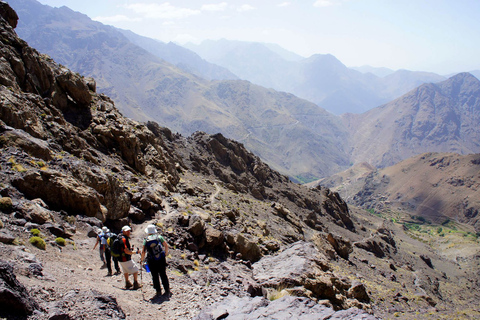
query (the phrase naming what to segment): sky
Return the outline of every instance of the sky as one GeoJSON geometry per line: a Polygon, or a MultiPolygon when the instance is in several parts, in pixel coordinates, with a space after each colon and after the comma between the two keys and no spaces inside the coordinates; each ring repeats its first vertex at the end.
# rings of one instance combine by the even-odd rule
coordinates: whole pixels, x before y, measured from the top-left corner
{"type": "Polygon", "coordinates": [[[332,54],[348,67],[368,66],[433,72],[444,75],[467,71],[480,70],[480,0],[302,0],[298,1],[270,0],[240,0],[230,1],[176,0],[166,1],[142,0],[40,0],[41,3],[56,7],[66,6],[87,15],[94,20],[123,29],[127,29],[141,35],[167,42],[171,41],[181,45],[187,42],[199,43],[204,40],[215,40],[222,39],[271,43],[275,43],[288,50],[305,57],[315,54],[332,54]]]}

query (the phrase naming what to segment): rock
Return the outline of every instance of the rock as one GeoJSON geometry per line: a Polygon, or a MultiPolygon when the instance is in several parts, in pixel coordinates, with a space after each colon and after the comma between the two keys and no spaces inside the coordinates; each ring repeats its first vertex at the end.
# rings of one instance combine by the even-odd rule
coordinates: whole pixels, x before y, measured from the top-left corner
{"type": "Polygon", "coordinates": [[[12,199],[9,197],[1,197],[0,200],[0,210],[7,213],[11,211],[13,206],[12,199]]]}
{"type": "Polygon", "coordinates": [[[339,256],[345,259],[346,260],[348,260],[349,256],[349,255],[353,250],[352,245],[349,241],[344,239],[340,236],[334,235],[330,232],[327,236],[327,239],[339,256]]]}
{"type": "Polygon", "coordinates": [[[431,260],[430,257],[423,255],[420,256],[420,257],[427,265],[429,267],[433,269],[433,265],[431,260]]]}
{"type": "Polygon", "coordinates": [[[271,301],[261,297],[245,297],[241,298],[230,295],[222,301],[216,303],[202,310],[193,320],[232,319],[242,319],[246,320],[261,319],[279,319],[286,320],[295,319],[304,320],[317,319],[321,320],[332,319],[340,320],[355,319],[373,320],[378,319],[364,311],[356,308],[352,308],[347,310],[336,311],[331,308],[321,305],[310,299],[303,297],[285,296],[275,300],[271,301]]]}
{"type": "Polygon", "coordinates": [[[39,305],[28,293],[26,289],[17,279],[13,272],[13,267],[8,263],[6,261],[0,260],[0,316],[4,317],[15,316],[23,316],[32,314],[34,310],[39,309],[39,305]]]}
{"type": "Polygon", "coordinates": [[[356,242],[355,241],[353,245],[359,248],[363,249],[372,253],[376,256],[380,258],[384,258],[386,254],[386,250],[383,245],[372,237],[370,237],[370,238],[362,240],[363,241],[356,242]]]}
{"type": "Polygon", "coordinates": [[[193,236],[200,236],[204,234],[205,228],[205,223],[203,219],[201,219],[201,217],[197,215],[194,215],[190,217],[190,218],[188,230],[193,236]]]}
{"type": "Polygon", "coordinates": [[[349,289],[347,293],[347,297],[355,299],[362,302],[370,302],[370,298],[367,293],[365,287],[361,282],[355,281],[354,281],[352,285],[349,289]]]}
{"type": "Polygon", "coordinates": [[[328,269],[327,261],[313,244],[302,241],[298,241],[276,255],[272,256],[266,256],[261,259],[252,265],[254,279],[260,284],[265,287],[274,287],[303,285],[308,278],[315,278],[328,269]]]}
{"type": "Polygon", "coordinates": [[[15,28],[16,28],[18,20],[19,19],[17,14],[6,2],[0,1],[0,16],[8,23],[10,27],[15,28]]]}
{"type": "Polygon", "coordinates": [[[15,238],[10,232],[6,231],[0,231],[0,242],[6,244],[12,244],[14,242],[15,238]]]}
{"type": "Polygon", "coordinates": [[[100,219],[103,222],[106,218],[106,214],[105,209],[101,203],[101,196],[93,189],[83,184],[75,179],[57,171],[47,169],[32,172],[28,172],[22,177],[18,177],[12,180],[12,184],[28,196],[41,198],[47,203],[51,204],[53,207],[62,209],[68,212],[75,212],[100,219]]]}
{"type": "Polygon", "coordinates": [[[210,226],[207,226],[205,230],[206,244],[209,247],[214,248],[221,245],[223,243],[224,239],[222,232],[210,226]]]}
{"type": "Polygon", "coordinates": [[[23,212],[24,216],[29,220],[34,223],[42,225],[47,222],[54,222],[54,217],[51,211],[41,206],[38,202],[30,201],[23,201],[18,205],[18,209],[23,212]]]}
{"type": "Polygon", "coordinates": [[[255,237],[248,234],[238,233],[228,233],[227,236],[227,242],[231,244],[235,252],[241,254],[242,259],[247,260],[254,262],[258,261],[262,255],[261,251],[258,245],[258,239],[255,237]]]}
{"type": "Polygon", "coordinates": [[[129,212],[128,216],[132,219],[136,221],[144,221],[145,217],[145,213],[137,207],[131,206],[129,212]]]}
{"type": "Polygon", "coordinates": [[[103,225],[102,221],[97,218],[93,217],[88,217],[80,215],[76,217],[78,221],[84,222],[92,226],[94,226],[98,228],[102,228],[103,226],[103,225]]]}

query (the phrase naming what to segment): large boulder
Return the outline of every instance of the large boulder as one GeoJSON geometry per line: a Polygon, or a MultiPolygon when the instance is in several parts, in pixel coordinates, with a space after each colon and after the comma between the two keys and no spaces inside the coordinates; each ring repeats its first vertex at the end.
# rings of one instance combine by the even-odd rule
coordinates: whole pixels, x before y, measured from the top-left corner
{"type": "Polygon", "coordinates": [[[261,285],[265,287],[291,287],[300,285],[304,285],[309,278],[313,279],[317,278],[325,271],[329,270],[326,257],[324,257],[312,243],[302,241],[298,241],[288,247],[277,255],[269,256],[264,257],[252,265],[254,278],[261,285]]]}
{"type": "Polygon", "coordinates": [[[57,171],[48,170],[41,170],[28,172],[23,176],[18,176],[12,180],[12,184],[22,192],[30,197],[39,197],[53,208],[64,210],[71,213],[80,214],[92,217],[96,217],[104,222],[107,216],[107,209],[101,204],[101,195],[93,189],[75,179],[57,171]]]}
{"type": "Polygon", "coordinates": [[[242,298],[231,295],[225,299],[210,306],[201,311],[197,316],[192,319],[197,320],[230,319],[240,319],[247,320],[260,319],[264,320],[269,319],[289,320],[291,319],[308,320],[312,319],[319,320],[335,319],[340,320],[355,319],[372,320],[379,319],[374,316],[362,310],[355,308],[351,308],[347,310],[336,311],[331,308],[321,305],[310,299],[303,297],[285,296],[275,300],[271,301],[262,297],[244,297],[242,298]]]}

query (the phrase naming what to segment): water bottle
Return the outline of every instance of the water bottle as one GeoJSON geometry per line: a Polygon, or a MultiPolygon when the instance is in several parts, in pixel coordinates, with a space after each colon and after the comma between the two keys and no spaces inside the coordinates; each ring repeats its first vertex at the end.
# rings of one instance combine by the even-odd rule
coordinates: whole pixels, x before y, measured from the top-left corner
{"type": "Polygon", "coordinates": [[[147,263],[146,264],[145,262],[144,267],[147,273],[151,272],[150,271],[149,267],[147,263]]]}

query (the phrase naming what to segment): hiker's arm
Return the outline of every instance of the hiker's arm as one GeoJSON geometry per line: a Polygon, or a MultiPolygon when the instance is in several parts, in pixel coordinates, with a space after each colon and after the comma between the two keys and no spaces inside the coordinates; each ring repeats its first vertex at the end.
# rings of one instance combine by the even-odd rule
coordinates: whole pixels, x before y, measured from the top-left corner
{"type": "Polygon", "coordinates": [[[167,242],[165,240],[164,243],[163,242],[165,249],[165,255],[168,256],[169,247],[167,242]]]}
{"type": "Polygon", "coordinates": [[[141,257],[140,261],[141,261],[142,264],[143,262],[145,257],[146,249],[145,244],[142,249],[141,257]]]}
{"type": "Polygon", "coordinates": [[[92,250],[96,250],[95,249],[97,246],[99,242],[99,239],[98,236],[95,244],[92,250]]]}

